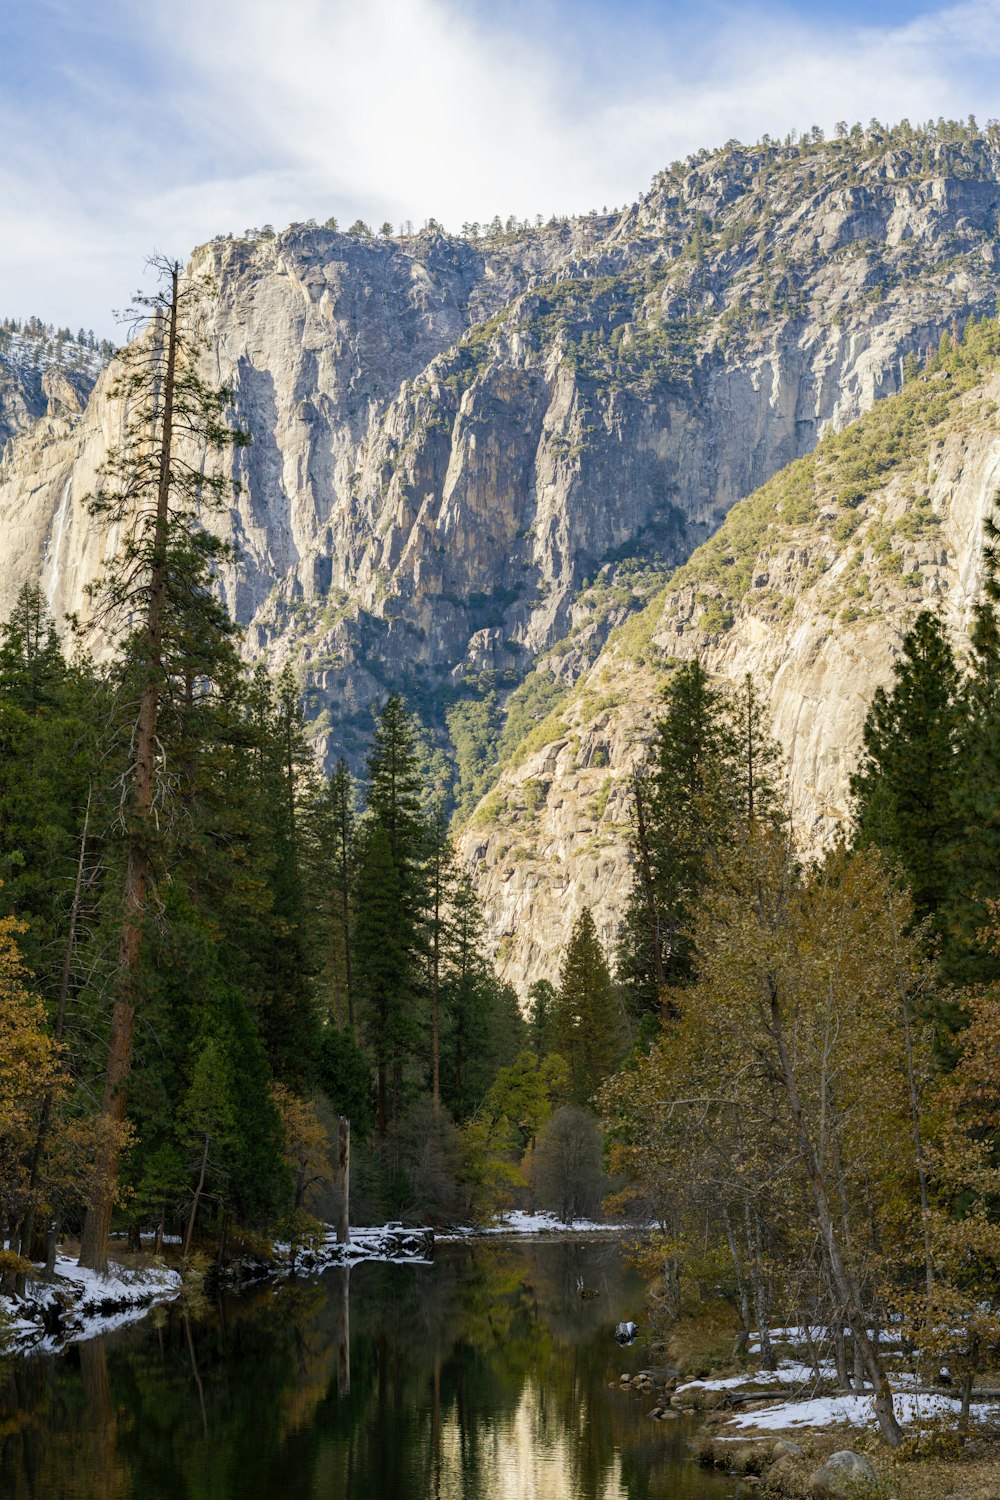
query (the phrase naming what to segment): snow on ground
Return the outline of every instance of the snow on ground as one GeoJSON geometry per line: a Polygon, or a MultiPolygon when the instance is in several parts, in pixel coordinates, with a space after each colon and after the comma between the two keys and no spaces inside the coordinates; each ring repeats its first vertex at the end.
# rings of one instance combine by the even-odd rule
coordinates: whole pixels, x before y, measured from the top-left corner
{"type": "MultiPolygon", "coordinates": [[[[764,1386],[795,1386],[814,1394],[778,1402],[761,1410],[741,1412],[728,1418],[719,1436],[734,1440],[748,1431],[827,1427],[841,1425],[864,1428],[876,1422],[871,1394],[815,1395],[817,1385],[823,1382],[838,1383],[837,1369],[831,1361],[822,1361],[817,1369],[800,1359],[785,1358],[773,1372],[760,1370],[727,1377],[696,1380],[678,1387],[677,1396],[687,1393],[692,1404],[697,1405],[697,1393],[704,1391],[745,1391],[748,1397],[764,1386]]],[[[897,1417],[902,1424],[910,1425],[935,1418],[956,1418],[961,1407],[958,1398],[943,1393],[918,1391],[922,1377],[911,1371],[891,1369],[890,1374],[897,1417]]],[[[770,1330],[771,1343],[785,1343],[802,1352],[807,1343],[822,1345],[829,1343],[827,1328],[790,1327],[770,1330]]],[[[978,1421],[995,1420],[999,1412],[995,1403],[973,1405],[972,1418],[978,1421]]],[[[879,1336],[885,1348],[885,1332],[879,1336]]],[[[759,1353],[759,1339],[753,1343],[759,1353]]]]}
{"type": "Polygon", "coordinates": [[[458,1227],[438,1234],[436,1238],[441,1242],[481,1236],[532,1235],[552,1233],[592,1234],[597,1233],[620,1233],[630,1230],[634,1230],[635,1226],[583,1219],[562,1220],[550,1212],[532,1212],[521,1210],[512,1210],[500,1216],[494,1224],[486,1227],[458,1227]]]}
{"type": "Polygon", "coordinates": [[[700,1390],[737,1390],[748,1386],[777,1385],[802,1386],[815,1383],[817,1379],[837,1380],[836,1367],[821,1362],[818,1372],[810,1365],[791,1360],[782,1360],[774,1371],[760,1370],[727,1377],[698,1379],[679,1386],[675,1394],[700,1390]]]}
{"type": "MultiPolygon", "coordinates": [[[[813,1428],[846,1425],[859,1428],[870,1427],[876,1421],[872,1397],[864,1395],[842,1395],[781,1403],[767,1409],[735,1415],[727,1421],[724,1436],[734,1438],[749,1429],[769,1431],[803,1427],[813,1428]]],[[[897,1418],[904,1426],[941,1417],[957,1419],[961,1403],[955,1398],[934,1394],[896,1393],[894,1403],[897,1418]]],[[[996,1417],[996,1406],[975,1403],[971,1409],[972,1419],[984,1422],[996,1417]]]]}
{"type": "Polygon", "coordinates": [[[77,1342],[144,1316],[151,1306],[176,1298],[181,1288],[181,1273],[158,1265],[132,1271],[112,1263],[106,1275],[84,1268],[65,1256],[58,1256],[55,1265],[56,1280],[50,1281],[28,1277],[24,1298],[0,1297],[0,1308],[11,1347],[18,1349],[52,1349],[71,1342],[77,1342]]]}
{"type": "MultiPolygon", "coordinates": [[[[81,1310],[85,1312],[95,1311],[112,1302],[117,1306],[140,1303],[145,1304],[177,1295],[182,1281],[179,1272],[163,1267],[154,1267],[132,1271],[113,1264],[106,1275],[81,1267],[76,1261],[57,1255],[55,1267],[56,1275],[71,1285],[79,1288],[81,1310]]],[[[48,1285],[29,1281],[29,1285],[48,1285]]]]}

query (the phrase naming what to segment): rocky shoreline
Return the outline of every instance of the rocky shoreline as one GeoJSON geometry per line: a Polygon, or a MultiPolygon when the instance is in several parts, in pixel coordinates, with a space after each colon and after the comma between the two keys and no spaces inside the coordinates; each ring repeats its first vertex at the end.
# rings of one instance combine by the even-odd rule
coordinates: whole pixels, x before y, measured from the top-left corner
{"type": "MultiPolygon", "coordinates": [[[[655,1402],[646,1415],[658,1422],[704,1418],[691,1442],[692,1460],[740,1478],[739,1496],[759,1495],[770,1500],[1000,1500],[1000,1405],[978,1403],[976,1429],[960,1444],[952,1422],[954,1398],[942,1391],[913,1391],[897,1396],[900,1416],[909,1431],[902,1453],[894,1455],[879,1442],[870,1426],[847,1417],[837,1420],[835,1402],[849,1399],[842,1396],[808,1397],[779,1388],[771,1391],[754,1387],[754,1375],[682,1382],[673,1366],[658,1366],[622,1374],[613,1388],[645,1394],[655,1402]]],[[[784,1371],[756,1373],[765,1385],[797,1373],[787,1363],[784,1371]]]]}

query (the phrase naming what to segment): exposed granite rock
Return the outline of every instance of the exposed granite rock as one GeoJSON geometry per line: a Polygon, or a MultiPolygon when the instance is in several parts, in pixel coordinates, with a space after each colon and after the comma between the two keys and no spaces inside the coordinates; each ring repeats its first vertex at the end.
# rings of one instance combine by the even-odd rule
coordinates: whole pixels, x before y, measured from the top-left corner
{"type": "Polygon", "coordinates": [[[748,672],[767,695],[776,739],[787,759],[793,815],[802,844],[813,849],[831,841],[848,819],[847,781],[859,751],[864,716],[876,686],[889,683],[902,636],[920,606],[938,607],[960,652],[982,581],[983,522],[1000,487],[1000,373],[954,401],[952,416],[926,436],[925,446],[852,512],[857,528],[842,542],[833,534],[844,510],[835,506],[806,523],[774,526],[748,560],[751,586],[730,608],[732,624],[722,631],[706,624],[719,585],[697,578],[699,553],[638,617],[618,631],[554,716],[547,741],[508,769],[472,817],[460,840],[461,853],[473,868],[503,973],[523,992],[534,977],[556,977],[560,952],[581,907],[591,906],[603,942],[613,946],[631,876],[627,844],[630,776],[650,741],[670,663],[698,656],[718,680],[736,686],[748,672]]]}
{"type": "MultiPolygon", "coordinates": [[[[568,923],[581,903],[594,905],[604,936],[613,934],[625,876],[620,833],[628,768],[653,719],[664,654],[684,656],[698,647],[699,589],[677,599],[641,663],[605,642],[649,590],[598,609],[593,579],[613,583],[637,559],[665,573],[712,533],[736,501],[901,385],[906,355],[924,356],[944,331],[996,306],[1000,149],[988,138],[901,150],[869,138],[805,148],[729,148],[659,176],[642,200],[618,216],[601,215],[473,241],[431,233],[397,240],[347,235],[308,225],[253,240],[215,240],[192,255],[191,270],[215,278],[204,313],[207,376],[233,386],[236,415],[255,441],[231,457],[241,490],[221,528],[239,544],[240,561],[220,581],[254,656],[299,665],[308,712],[329,754],[345,750],[358,766],[374,703],[400,688],[447,748],[446,712],[489,673],[500,701],[540,658],[574,695],[565,733],[509,773],[499,795],[532,811],[526,830],[491,825],[483,809],[463,841],[485,894],[492,931],[512,978],[551,970],[568,923]]],[[[856,740],[861,705],[887,669],[909,594],[894,615],[833,632],[797,602],[787,622],[748,612],[708,647],[714,671],[768,673],[779,734],[792,750],[797,816],[810,827],[842,813],[844,767],[856,740]]],[[[0,614],[24,580],[41,577],[53,611],[87,613],[86,592],[116,539],[94,530],[83,504],[121,421],[106,373],[79,417],[62,396],[7,445],[0,466],[0,614]]],[[[770,562],[766,594],[788,597],[804,576],[792,554],[770,562]]],[[[941,575],[972,566],[974,520],[941,575]]]]}

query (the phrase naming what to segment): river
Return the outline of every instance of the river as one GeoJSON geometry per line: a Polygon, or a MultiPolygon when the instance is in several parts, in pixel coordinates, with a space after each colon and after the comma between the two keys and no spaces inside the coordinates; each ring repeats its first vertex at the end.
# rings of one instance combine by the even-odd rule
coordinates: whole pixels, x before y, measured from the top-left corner
{"type": "Polygon", "coordinates": [[[191,1317],[172,1307],[59,1354],[9,1360],[0,1369],[0,1492],[5,1500],[729,1500],[737,1482],[699,1468],[688,1456],[689,1422],[650,1419],[651,1397],[608,1387],[651,1360],[643,1342],[621,1351],[612,1337],[618,1319],[642,1314],[643,1288],[612,1243],[480,1242],[438,1247],[433,1265],[367,1265],[225,1298],[191,1317]]]}

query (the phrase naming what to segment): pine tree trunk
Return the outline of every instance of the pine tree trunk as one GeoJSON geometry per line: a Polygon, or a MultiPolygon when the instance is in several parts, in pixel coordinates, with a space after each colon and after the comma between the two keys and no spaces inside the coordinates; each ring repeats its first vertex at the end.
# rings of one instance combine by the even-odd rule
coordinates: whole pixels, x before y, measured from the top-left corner
{"type": "Polygon", "coordinates": [[[113,1005],[109,1053],[99,1124],[99,1136],[93,1185],[81,1239],[80,1264],[93,1270],[107,1271],[108,1239],[118,1180],[126,1085],[130,1072],[142,943],[142,929],[149,883],[149,858],[161,685],[160,681],[164,609],[166,598],[169,509],[177,343],[178,293],[178,267],[173,267],[163,395],[162,440],[159,458],[159,478],[145,636],[144,680],[137,725],[123,913],[118,960],[118,994],[113,1005]]]}

